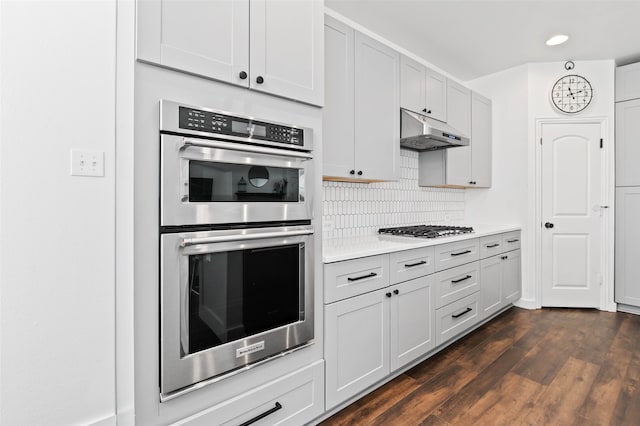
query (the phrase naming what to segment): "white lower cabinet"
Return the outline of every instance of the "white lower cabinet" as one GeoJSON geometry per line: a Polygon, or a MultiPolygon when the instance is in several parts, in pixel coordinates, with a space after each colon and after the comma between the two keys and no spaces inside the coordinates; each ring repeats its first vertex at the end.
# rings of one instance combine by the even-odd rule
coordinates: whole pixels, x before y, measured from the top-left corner
{"type": "Polygon", "coordinates": [[[520,230],[431,246],[324,264],[325,308],[325,390],[326,410],[330,410],[375,385],[403,367],[437,350],[441,346],[459,337],[489,317],[520,297],[520,230]]]}
{"type": "Polygon", "coordinates": [[[482,288],[482,312],[485,317],[489,317],[511,303],[519,299],[521,295],[521,260],[520,249],[517,249],[481,260],[480,265],[480,272],[482,288]]]}
{"type": "Polygon", "coordinates": [[[505,259],[503,259],[503,299],[504,305],[506,305],[514,302],[521,298],[521,251],[519,249],[505,253],[505,259]]]}
{"type": "Polygon", "coordinates": [[[330,304],[325,307],[325,351],[326,373],[326,409],[331,408],[387,376],[389,372],[389,314],[388,289],[383,289],[330,304]]]}
{"type": "Polygon", "coordinates": [[[425,276],[383,289],[330,304],[325,307],[326,406],[330,409],[386,377],[392,371],[427,353],[435,347],[435,332],[433,320],[433,300],[432,277],[425,276]]]}
{"type": "Polygon", "coordinates": [[[435,324],[433,320],[434,294],[433,287],[433,276],[426,276],[391,287],[392,296],[390,300],[390,328],[391,371],[398,369],[435,348],[435,324]]]}
{"type": "Polygon", "coordinates": [[[304,368],[255,388],[250,391],[173,424],[177,426],[208,426],[217,425],[226,426],[246,424],[265,425],[299,425],[307,423],[324,413],[323,385],[324,362],[320,360],[304,368]]]}
{"type": "Polygon", "coordinates": [[[470,295],[437,310],[436,313],[436,344],[441,345],[474,325],[483,318],[480,314],[479,305],[480,293],[477,292],[470,295]]]}

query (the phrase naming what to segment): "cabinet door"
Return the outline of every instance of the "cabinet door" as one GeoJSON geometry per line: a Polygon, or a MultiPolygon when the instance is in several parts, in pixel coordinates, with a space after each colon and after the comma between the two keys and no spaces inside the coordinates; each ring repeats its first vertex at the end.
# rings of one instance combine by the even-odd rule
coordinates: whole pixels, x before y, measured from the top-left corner
{"type": "Polygon", "coordinates": [[[503,262],[500,254],[480,261],[481,303],[481,307],[484,317],[490,316],[502,308],[503,262]]]}
{"type": "Polygon", "coordinates": [[[324,4],[320,1],[250,0],[250,31],[251,60],[250,88],[316,105],[323,105],[324,89],[323,85],[324,29],[324,4]]]}
{"type": "Polygon", "coordinates": [[[521,251],[518,249],[504,254],[503,265],[503,306],[516,301],[521,298],[521,251]]]}
{"type": "Polygon", "coordinates": [[[399,54],[392,49],[356,31],[355,38],[355,162],[357,177],[362,179],[393,180],[398,179],[400,149],[399,142],[399,54]]]}
{"type": "Polygon", "coordinates": [[[249,0],[190,1],[163,0],[159,1],[139,1],[137,13],[137,59],[214,79],[248,87],[249,79],[240,77],[241,72],[249,73],[249,0]]]}
{"type": "Polygon", "coordinates": [[[492,175],[492,104],[490,100],[476,93],[472,93],[471,116],[471,180],[474,182],[473,187],[491,187],[492,175]]]}
{"type": "Polygon", "coordinates": [[[629,305],[640,306],[640,250],[640,214],[640,187],[618,187],[616,191],[616,208],[615,269],[615,301],[629,305]]]}
{"type": "Polygon", "coordinates": [[[616,70],[616,102],[640,98],[640,63],[637,63],[619,67],[616,70]]]}
{"type": "Polygon", "coordinates": [[[401,92],[400,99],[400,103],[401,107],[423,114],[427,112],[426,103],[426,67],[407,57],[401,56],[400,88],[401,92]]]}
{"type": "Polygon", "coordinates": [[[326,410],[330,409],[385,377],[389,372],[389,302],[386,293],[392,294],[388,288],[341,301],[325,306],[325,326],[326,398],[326,410]]]}
{"type": "Polygon", "coordinates": [[[616,186],[640,186],[640,167],[638,167],[638,159],[640,159],[640,99],[617,103],[616,104],[616,186]]]}
{"type": "Polygon", "coordinates": [[[435,346],[435,328],[433,288],[433,274],[405,282],[391,288],[392,296],[390,300],[390,343],[391,371],[398,369],[432,350],[435,346]]]}
{"type": "Polygon", "coordinates": [[[427,69],[426,74],[426,105],[428,115],[435,119],[446,122],[448,118],[447,113],[447,78],[440,74],[430,69],[427,69]]]}
{"type": "Polygon", "coordinates": [[[325,22],[325,104],[323,111],[323,175],[335,177],[352,177],[349,173],[354,167],[354,30],[346,25],[326,15],[325,22]]]}
{"type": "MultiPolygon", "coordinates": [[[[455,129],[465,135],[470,135],[471,117],[471,94],[470,90],[455,82],[448,80],[447,93],[447,122],[455,129]]],[[[454,185],[469,186],[472,181],[471,174],[471,146],[452,148],[446,150],[447,163],[446,164],[447,184],[454,185]]]]}

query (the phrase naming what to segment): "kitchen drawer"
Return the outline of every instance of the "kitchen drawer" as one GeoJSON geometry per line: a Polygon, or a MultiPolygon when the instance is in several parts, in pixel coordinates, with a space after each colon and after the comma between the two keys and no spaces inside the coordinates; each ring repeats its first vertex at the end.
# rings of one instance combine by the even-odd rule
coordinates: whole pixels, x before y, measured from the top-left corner
{"type": "Polygon", "coordinates": [[[476,292],[466,297],[441,308],[436,310],[436,345],[442,344],[476,324],[481,320],[479,305],[480,292],[476,292]]]}
{"type": "Polygon", "coordinates": [[[466,240],[435,246],[435,270],[440,271],[467,263],[475,261],[479,259],[479,242],[478,238],[466,240]]]}
{"type": "Polygon", "coordinates": [[[503,240],[503,234],[496,234],[494,235],[487,236],[479,238],[480,254],[480,259],[482,259],[496,255],[505,251],[505,246],[503,240]]]}
{"type": "Polygon", "coordinates": [[[474,262],[439,272],[435,275],[435,298],[436,308],[442,307],[458,300],[480,290],[479,275],[479,261],[474,262]]]}
{"type": "Polygon", "coordinates": [[[386,254],[374,256],[339,262],[325,264],[324,269],[324,276],[325,304],[355,296],[379,289],[389,285],[389,256],[386,254]]]}
{"type": "Polygon", "coordinates": [[[435,269],[434,264],[434,247],[426,247],[417,249],[407,250],[399,252],[390,253],[390,283],[393,284],[410,280],[433,273],[435,269]]]}
{"type": "Polygon", "coordinates": [[[521,248],[521,238],[520,231],[512,231],[514,232],[502,233],[503,243],[503,248],[502,252],[505,252],[521,248]]]}
{"type": "Polygon", "coordinates": [[[271,412],[261,419],[252,424],[258,425],[301,425],[309,422],[323,413],[324,409],[324,361],[320,360],[313,364],[276,380],[254,388],[245,393],[173,424],[175,426],[181,425],[188,426],[232,425],[237,426],[266,413],[271,412]]]}

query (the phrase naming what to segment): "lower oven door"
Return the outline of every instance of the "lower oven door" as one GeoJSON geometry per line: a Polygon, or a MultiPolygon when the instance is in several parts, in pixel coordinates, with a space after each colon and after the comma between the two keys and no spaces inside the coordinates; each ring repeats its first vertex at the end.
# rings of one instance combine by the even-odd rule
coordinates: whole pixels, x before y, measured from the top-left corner
{"type": "Polygon", "coordinates": [[[195,384],[205,385],[213,380],[208,380],[299,347],[313,340],[313,228],[309,225],[298,226],[167,234],[161,235],[161,396],[163,400],[193,388],[195,384]]]}
{"type": "Polygon", "coordinates": [[[307,220],[311,219],[312,195],[306,181],[312,162],[312,153],[209,139],[162,134],[161,142],[161,226],[171,226],[307,220]]]}

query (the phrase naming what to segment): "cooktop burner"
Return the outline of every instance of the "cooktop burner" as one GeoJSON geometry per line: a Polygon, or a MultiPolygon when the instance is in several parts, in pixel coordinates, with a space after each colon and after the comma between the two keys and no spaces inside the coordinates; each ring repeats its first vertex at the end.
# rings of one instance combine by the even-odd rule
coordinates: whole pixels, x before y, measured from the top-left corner
{"type": "Polygon", "coordinates": [[[417,225],[415,226],[409,226],[389,228],[382,228],[378,230],[378,234],[385,234],[397,236],[402,236],[426,238],[435,238],[470,233],[474,233],[473,227],[453,226],[425,225],[417,225]]]}

